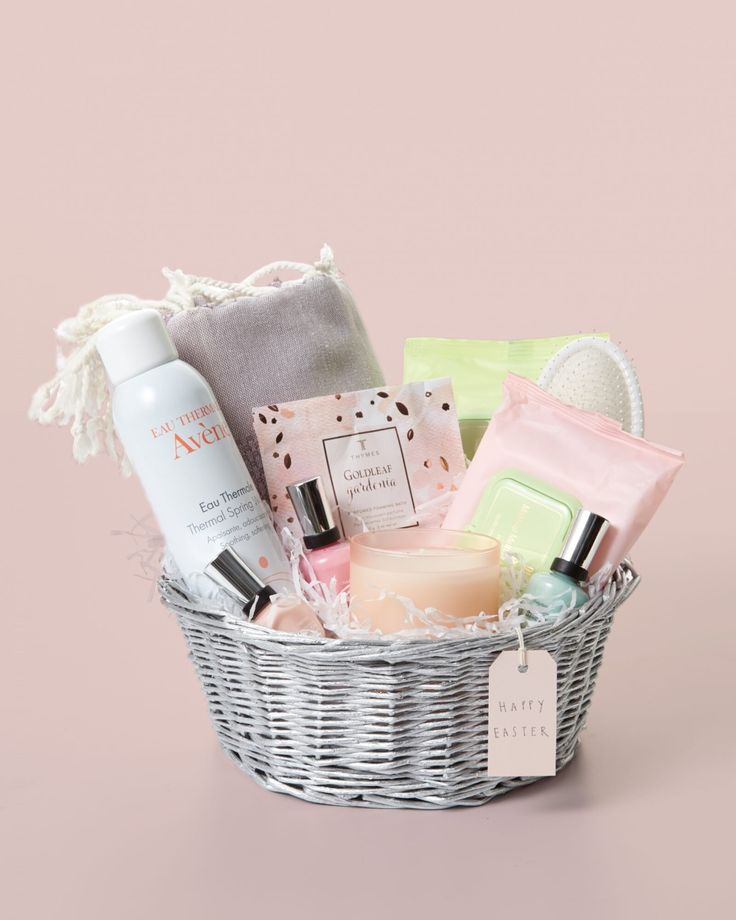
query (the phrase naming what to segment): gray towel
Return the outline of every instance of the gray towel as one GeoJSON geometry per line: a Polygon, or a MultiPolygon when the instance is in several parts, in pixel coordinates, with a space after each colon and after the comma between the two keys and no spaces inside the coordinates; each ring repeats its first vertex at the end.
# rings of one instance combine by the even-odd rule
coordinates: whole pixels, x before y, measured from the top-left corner
{"type": "Polygon", "coordinates": [[[348,287],[333,274],[306,275],[298,284],[269,287],[265,292],[221,303],[207,304],[169,316],[168,327],[182,359],[196,368],[209,381],[262,497],[268,498],[260,453],[252,422],[253,407],[379,386],[385,382],[348,287]]]}

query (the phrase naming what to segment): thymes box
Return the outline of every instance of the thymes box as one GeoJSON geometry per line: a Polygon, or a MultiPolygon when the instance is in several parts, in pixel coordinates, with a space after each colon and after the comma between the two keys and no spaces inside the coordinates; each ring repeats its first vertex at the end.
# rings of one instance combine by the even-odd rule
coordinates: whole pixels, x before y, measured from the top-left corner
{"type": "Polygon", "coordinates": [[[277,528],[287,527],[300,536],[300,530],[286,488],[297,480],[320,475],[336,512],[335,517],[346,538],[363,530],[383,530],[415,525],[440,526],[446,506],[441,499],[456,488],[465,466],[451,383],[447,377],[390,387],[383,387],[267,406],[254,410],[254,421],[269,489],[269,496],[277,528]]]}

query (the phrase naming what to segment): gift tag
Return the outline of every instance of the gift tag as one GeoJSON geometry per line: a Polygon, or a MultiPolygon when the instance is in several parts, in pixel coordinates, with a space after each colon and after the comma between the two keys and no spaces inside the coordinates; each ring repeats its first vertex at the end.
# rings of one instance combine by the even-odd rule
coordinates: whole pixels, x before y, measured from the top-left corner
{"type": "Polygon", "coordinates": [[[541,650],[525,650],[521,636],[520,650],[501,652],[489,669],[489,719],[488,774],[494,777],[519,777],[556,775],[557,663],[548,652],[541,650]]]}

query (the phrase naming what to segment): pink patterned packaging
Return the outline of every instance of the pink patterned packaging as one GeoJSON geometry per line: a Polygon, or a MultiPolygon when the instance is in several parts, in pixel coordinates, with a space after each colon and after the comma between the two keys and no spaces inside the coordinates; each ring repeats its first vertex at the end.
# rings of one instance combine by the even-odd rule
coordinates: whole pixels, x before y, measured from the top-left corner
{"type": "Polygon", "coordinates": [[[647,525],[667,493],[685,458],[681,452],[660,446],[624,431],[619,423],[603,415],[569,406],[525,378],[509,373],[503,384],[504,398],[493,418],[446,516],[444,527],[461,530],[469,525],[490,479],[504,469],[518,469],[576,497],[584,507],[609,519],[610,526],[592,565],[591,574],[607,565],[615,567],[622,561],[647,525]]]}
{"type": "Polygon", "coordinates": [[[270,405],[253,410],[253,419],[269,490],[269,497],[277,528],[287,527],[298,536],[301,532],[286,491],[289,484],[317,475],[321,476],[339,525],[346,536],[365,530],[382,530],[415,525],[441,527],[450,491],[454,491],[466,467],[450,378],[443,378],[270,405]]]}

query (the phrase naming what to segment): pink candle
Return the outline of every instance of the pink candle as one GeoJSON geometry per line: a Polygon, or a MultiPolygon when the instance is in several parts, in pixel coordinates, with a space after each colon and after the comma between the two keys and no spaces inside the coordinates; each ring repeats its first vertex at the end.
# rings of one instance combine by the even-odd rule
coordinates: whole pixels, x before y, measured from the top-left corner
{"type": "Polygon", "coordinates": [[[398,530],[363,533],[351,537],[350,591],[354,615],[361,622],[385,633],[422,624],[415,618],[407,619],[405,607],[394,597],[379,597],[383,591],[409,598],[418,609],[437,608],[442,614],[438,621],[451,626],[454,617],[469,617],[484,612],[496,616],[499,602],[499,544],[494,538],[479,534],[437,529],[409,528],[398,530]]]}

